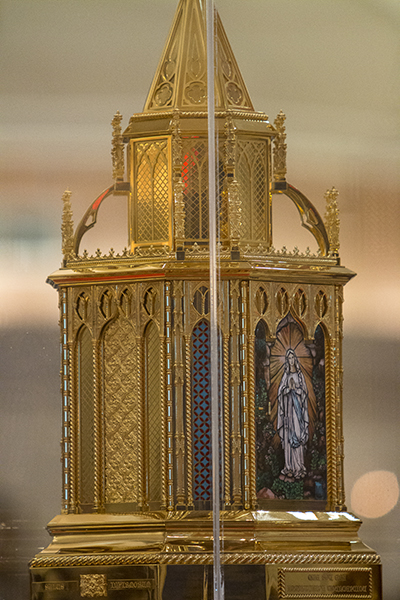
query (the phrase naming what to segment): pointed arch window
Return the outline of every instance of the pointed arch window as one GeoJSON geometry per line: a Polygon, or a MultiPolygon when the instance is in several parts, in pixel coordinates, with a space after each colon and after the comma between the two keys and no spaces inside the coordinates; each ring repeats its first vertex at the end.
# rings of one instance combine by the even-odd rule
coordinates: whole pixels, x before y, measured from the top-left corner
{"type": "Polygon", "coordinates": [[[321,324],[316,329],[313,340],[306,340],[300,323],[289,312],[277,326],[275,342],[269,337],[267,326],[261,319],[258,323],[255,332],[255,401],[256,433],[256,490],[260,505],[266,507],[268,502],[277,498],[281,500],[306,500],[317,509],[324,507],[327,496],[327,466],[325,403],[325,335],[321,324]]]}
{"type": "Polygon", "coordinates": [[[105,330],[102,343],[104,408],[104,458],[105,480],[105,500],[107,504],[126,503],[133,503],[137,501],[137,483],[138,440],[137,436],[138,422],[138,406],[136,384],[137,373],[136,348],[136,337],[131,323],[121,314],[118,319],[110,323],[105,330]]]}

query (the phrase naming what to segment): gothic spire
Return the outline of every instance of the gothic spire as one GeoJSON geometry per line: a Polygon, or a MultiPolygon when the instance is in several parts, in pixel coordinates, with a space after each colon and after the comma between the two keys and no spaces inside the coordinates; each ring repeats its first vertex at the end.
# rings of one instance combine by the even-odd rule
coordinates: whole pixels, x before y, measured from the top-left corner
{"type": "MultiPolygon", "coordinates": [[[[207,55],[205,11],[204,0],[180,0],[169,36],[144,107],[144,113],[174,109],[189,111],[205,111],[207,107],[207,55]]],[[[218,13],[217,12],[215,25],[216,41],[216,57],[215,94],[217,110],[235,109],[253,111],[252,103],[218,13]]]]}

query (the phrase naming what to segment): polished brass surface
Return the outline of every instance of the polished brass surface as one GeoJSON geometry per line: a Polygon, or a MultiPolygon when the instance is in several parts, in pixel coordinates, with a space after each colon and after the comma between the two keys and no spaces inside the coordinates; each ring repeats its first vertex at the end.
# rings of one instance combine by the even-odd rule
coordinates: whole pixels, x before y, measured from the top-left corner
{"type": "MultiPolygon", "coordinates": [[[[132,598],[210,598],[212,593],[213,527],[207,467],[199,467],[199,447],[207,455],[208,425],[202,422],[202,436],[194,429],[200,405],[207,412],[207,392],[194,393],[195,377],[207,380],[207,366],[198,369],[195,347],[207,355],[209,311],[208,168],[205,19],[201,0],[182,0],[142,114],[134,115],[123,133],[120,113],[114,115],[112,142],[113,183],[91,203],[74,232],[69,190],[63,196],[62,240],[63,264],[48,280],[59,291],[61,322],[63,429],[62,444],[63,491],[61,514],[47,525],[53,540],[31,563],[32,598],[118,597],[129,589],[132,598]],[[127,194],[129,233],[126,249],[91,255],[80,247],[84,234],[95,225],[101,204],[114,194],[127,194]]],[[[219,322],[223,466],[221,493],[221,553],[227,598],[244,600],[256,596],[267,600],[380,598],[380,557],[358,539],[359,520],[346,512],[343,476],[342,384],[343,287],[355,274],[340,264],[337,189],[327,190],[325,222],[305,195],[287,182],[285,114],[281,111],[271,126],[265,113],[255,112],[219,18],[217,22],[216,115],[219,149],[217,162],[220,277],[217,314],[219,322]],[[313,382],[308,384],[307,445],[314,450],[317,467],[305,466],[299,475],[286,468],[286,454],[275,475],[280,492],[270,483],[259,483],[259,414],[273,427],[268,456],[278,456],[283,444],[278,434],[278,400],[273,398],[272,349],[280,344],[285,331],[300,338],[321,391],[318,406],[313,382]],[[272,203],[278,193],[287,195],[298,209],[301,224],[315,237],[319,252],[273,248],[272,203]],[[260,370],[269,396],[264,406],[260,399],[260,370]],[[317,443],[312,437],[317,412],[321,431],[317,443]],[[310,360],[323,348],[316,364],[310,360]],[[324,340],[318,347],[317,334],[324,340]]],[[[280,366],[286,368],[285,351],[280,366]]]]}

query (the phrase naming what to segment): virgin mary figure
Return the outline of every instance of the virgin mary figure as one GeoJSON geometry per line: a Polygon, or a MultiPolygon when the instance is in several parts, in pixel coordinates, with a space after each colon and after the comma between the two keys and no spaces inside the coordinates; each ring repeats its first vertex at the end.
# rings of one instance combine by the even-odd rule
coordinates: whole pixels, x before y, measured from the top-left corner
{"type": "Polygon", "coordinates": [[[309,432],[308,395],[306,383],[298,359],[294,350],[290,347],[285,354],[284,372],[278,389],[277,400],[278,404],[277,411],[277,429],[284,452],[285,465],[281,472],[280,478],[286,481],[301,480],[306,474],[306,469],[304,463],[304,447],[308,440],[309,432]]]}

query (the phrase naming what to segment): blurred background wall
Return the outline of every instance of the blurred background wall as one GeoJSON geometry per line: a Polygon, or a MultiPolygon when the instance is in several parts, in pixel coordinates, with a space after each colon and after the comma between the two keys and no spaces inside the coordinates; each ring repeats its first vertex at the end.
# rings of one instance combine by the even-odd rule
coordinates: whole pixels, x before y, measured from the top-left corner
{"type": "MultiPolygon", "coordinates": [[[[0,334],[1,370],[0,409],[0,600],[28,597],[27,561],[50,540],[43,527],[60,509],[61,473],[59,459],[60,422],[58,309],[56,292],[44,283],[48,274],[58,268],[61,260],[60,239],[61,195],[69,186],[77,223],[91,200],[111,183],[110,122],[117,109],[124,115],[124,126],[132,113],[141,111],[176,9],[177,0],[2,0],[0,11],[1,111],[0,334]]],[[[256,109],[266,111],[272,121],[281,108],[287,114],[288,178],[324,213],[324,192],[334,184],[340,191],[342,263],[359,274],[345,289],[344,396],[345,466],[348,507],[364,519],[360,537],[382,555],[385,600],[400,598],[400,510],[398,502],[400,399],[400,282],[399,73],[400,3],[396,0],[219,0],[216,4],[256,109]]],[[[277,198],[274,207],[274,246],[314,248],[313,239],[300,225],[297,213],[288,200],[277,198]]],[[[127,242],[124,206],[118,205],[99,215],[100,238],[85,236],[87,249],[120,250],[127,242]]]]}

